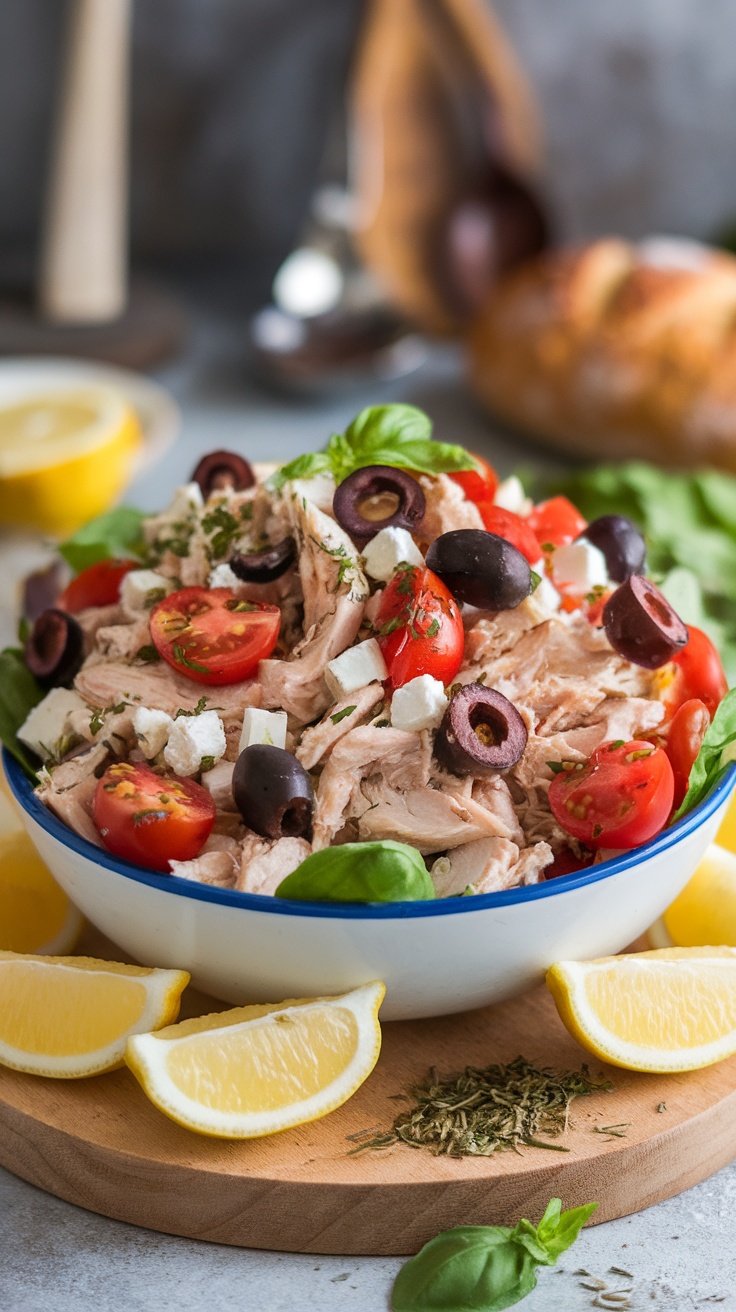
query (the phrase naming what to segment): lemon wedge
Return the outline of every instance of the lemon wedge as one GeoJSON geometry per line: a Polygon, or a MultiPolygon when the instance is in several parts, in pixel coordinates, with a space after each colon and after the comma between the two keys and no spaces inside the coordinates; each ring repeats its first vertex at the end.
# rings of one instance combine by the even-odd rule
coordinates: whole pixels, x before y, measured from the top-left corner
{"type": "Polygon", "coordinates": [[[7,785],[0,765],[0,949],[24,953],[62,954],[71,951],[80,935],[83,924],[82,916],[52,876],[38,854],[23,827],[16,809],[6,791],[7,785]]]}
{"type": "Polygon", "coordinates": [[[26,525],[57,535],[70,532],[108,508],[123,489],[131,473],[134,457],[142,445],[141,424],[121,393],[107,386],[93,385],[78,389],[39,394],[0,409],[0,522],[26,525]]]}
{"type": "Polygon", "coordinates": [[[736,947],[736,854],[712,842],[685,888],[660,918],[648,931],[648,938],[653,948],[688,947],[715,944],[736,947]]]}
{"type": "Polygon", "coordinates": [[[716,842],[722,847],[727,849],[728,851],[736,853],[736,792],[732,798],[720,827],[716,836],[716,842]]]}
{"type": "Polygon", "coordinates": [[[581,962],[556,962],[545,978],[565,1027],[583,1047],[608,1063],[632,1070],[661,1073],[694,1070],[736,1054],[736,949],[727,946],[665,949],[581,962]]]}
{"type": "Polygon", "coordinates": [[[378,1058],[381,1040],[378,1012],[386,988],[377,980],[340,996],[242,1007],[174,1025],[157,1033],[132,1036],[127,1045],[126,1062],[152,1102],[178,1124],[206,1135],[230,1138],[260,1137],[320,1118],[344,1103],[368,1077],[378,1058]]]}
{"type": "Polygon", "coordinates": [[[126,1042],[131,1035],[170,1024],[178,1015],[181,994],[189,980],[187,972],[137,967],[85,957],[47,957],[2,951],[0,955],[0,1063],[24,1072],[65,1079],[89,1076],[123,1065],[126,1042]]]}

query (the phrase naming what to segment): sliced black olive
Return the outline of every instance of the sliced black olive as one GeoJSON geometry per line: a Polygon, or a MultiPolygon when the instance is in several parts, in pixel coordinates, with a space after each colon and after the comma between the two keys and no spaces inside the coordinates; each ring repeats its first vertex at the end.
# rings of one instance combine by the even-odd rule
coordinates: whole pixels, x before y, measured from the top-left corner
{"type": "Polygon", "coordinates": [[[60,560],[56,560],[44,569],[36,571],[27,576],[23,583],[23,596],[22,613],[27,620],[33,622],[46,610],[53,607],[63,591],[64,566],[60,560]]]}
{"type": "Polygon", "coordinates": [[[235,552],[229,562],[230,567],[237,577],[245,582],[260,583],[269,583],[283,575],[296,558],[296,543],[294,537],[286,537],[280,542],[267,550],[250,553],[235,552]]]}
{"type": "Polygon", "coordinates": [[[234,768],[232,785],[235,802],[247,826],[255,832],[265,837],[276,839],[283,837],[311,837],[314,792],[311,779],[298,760],[290,752],[274,746],[255,744],[243,749],[234,768]]]}
{"type": "Polygon", "coordinates": [[[646,561],[646,542],[640,529],[627,517],[616,514],[602,516],[591,522],[579,537],[592,543],[603,553],[609,577],[617,582],[622,583],[633,574],[641,574],[646,561]]]}
{"type": "Polygon", "coordinates": [[[454,694],[435,739],[434,751],[439,762],[452,773],[460,775],[486,775],[512,767],[522,756],[527,744],[528,733],[521,715],[509,700],[497,691],[477,683],[464,686],[454,694]]]}
{"type": "Polygon", "coordinates": [[[24,646],[24,655],[27,666],[42,686],[48,688],[66,685],[72,681],[82,664],[84,656],[84,636],[81,626],[73,617],[58,609],[53,608],[45,611],[37,618],[24,646]]]}
{"type": "Polygon", "coordinates": [[[222,450],[209,453],[200,460],[192,475],[192,481],[198,483],[206,500],[213,492],[229,490],[242,491],[255,485],[256,479],[252,468],[248,461],[236,453],[222,450]]]}
{"type": "Polygon", "coordinates": [[[497,535],[483,530],[467,529],[447,532],[436,539],[429,548],[426,558],[426,565],[439,576],[458,600],[480,608],[496,611],[514,609],[532,592],[532,579],[529,563],[519,550],[509,542],[497,535]]]}
{"type": "Polygon", "coordinates": [[[400,527],[410,531],[418,527],[425,515],[426,505],[424,493],[418,481],[405,471],[382,465],[375,465],[356,470],[339,484],[333,497],[333,512],[339,524],[353,538],[359,541],[366,541],[385,527],[400,527]]]}
{"type": "Polygon", "coordinates": [[[656,669],[668,662],[689,640],[688,629],[658,588],[649,580],[634,573],[617,588],[606,603],[603,612],[603,626],[611,646],[626,659],[647,669],[656,669]]]}

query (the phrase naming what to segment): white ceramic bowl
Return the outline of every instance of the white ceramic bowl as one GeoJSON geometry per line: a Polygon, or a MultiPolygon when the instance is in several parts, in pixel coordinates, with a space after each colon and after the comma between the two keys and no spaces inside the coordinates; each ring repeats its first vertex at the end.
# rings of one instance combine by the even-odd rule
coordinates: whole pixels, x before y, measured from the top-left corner
{"type": "Polygon", "coordinates": [[[308,903],[222,890],[170,876],[158,875],[111,856],[70,831],[38,800],[19,766],[4,752],[6,772],[30,836],[53,874],[89,920],[142,964],[187,969],[198,987],[228,1002],[241,1003],[340,993],[377,977],[388,986],[382,1019],[402,1019],[453,1013],[501,1001],[538,983],[554,960],[591,958],[620,951],[656,920],[684,886],[718,828],[736,782],[736,764],[697,809],[637,851],[582,872],[536,885],[473,897],[368,906],[308,903]]]}

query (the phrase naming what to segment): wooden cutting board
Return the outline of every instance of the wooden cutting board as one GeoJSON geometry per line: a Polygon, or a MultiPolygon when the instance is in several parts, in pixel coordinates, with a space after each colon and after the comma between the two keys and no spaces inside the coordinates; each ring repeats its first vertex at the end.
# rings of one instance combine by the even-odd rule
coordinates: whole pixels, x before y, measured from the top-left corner
{"type": "MultiPolygon", "coordinates": [[[[588,1059],[595,1075],[600,1067],[567,1034],[544,987],[501,1006],[440,1019],[386,1024],[378,1067],[349,1103],[323,1120],[265,1139],[239,1143],[200,1137],[175,1125],[155,1109],[126,1069],[82,1081],[54,1081],[0,1069],[0,1164],[33,1184],[89,1210],[155,1230],[237,1246],[317,1253],[390,1255],[412,1253],[441,1230],[457,1224],[512,1223],[524,1215],[537,1220],[551,1196],[560,1196],[567,1207],[597,1200],[594,1224],[639,1210],[701,1181],[736,1156],[736,1058],[696,1073],[663,1077],[605,1069],[616,1089],[573,1102],[570,1129],[558,1143],[570,1149],[566,1154],[533,1148],[481,1158],[451,1159],[402,1146],[347,1155],[361,1130],[386,1130],[405,1103],[396,1098],[435,1065],[442,1074],[523,1055],[538,1063],[573,1069],[588,1059]],[[625,1122],[625,1139],[605,1135],[595,1129],[625,1122]]],[[[188,989],[182,1015],[222,1009],[224,1005],[188,989]]],[[[112,959],[120,954],[98,935],[89,935],[82,950],[112,959]]]]}

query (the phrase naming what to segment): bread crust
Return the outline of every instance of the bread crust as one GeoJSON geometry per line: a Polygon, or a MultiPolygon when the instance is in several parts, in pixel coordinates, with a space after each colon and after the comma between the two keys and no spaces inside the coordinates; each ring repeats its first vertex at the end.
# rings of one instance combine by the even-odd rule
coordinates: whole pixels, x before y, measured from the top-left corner
{"type": "Polygon", "coordinates": [[[663,238],[634,245],[608,237],[581,248],[553,252],[524,265],[500,284],[470,332],[470,381],[476,393],[493,412],[541,440],[575,453],[603,459],[638,457],[675,465],[717,464],[736,473],[736,258],[697,243],[663,238]]]}

